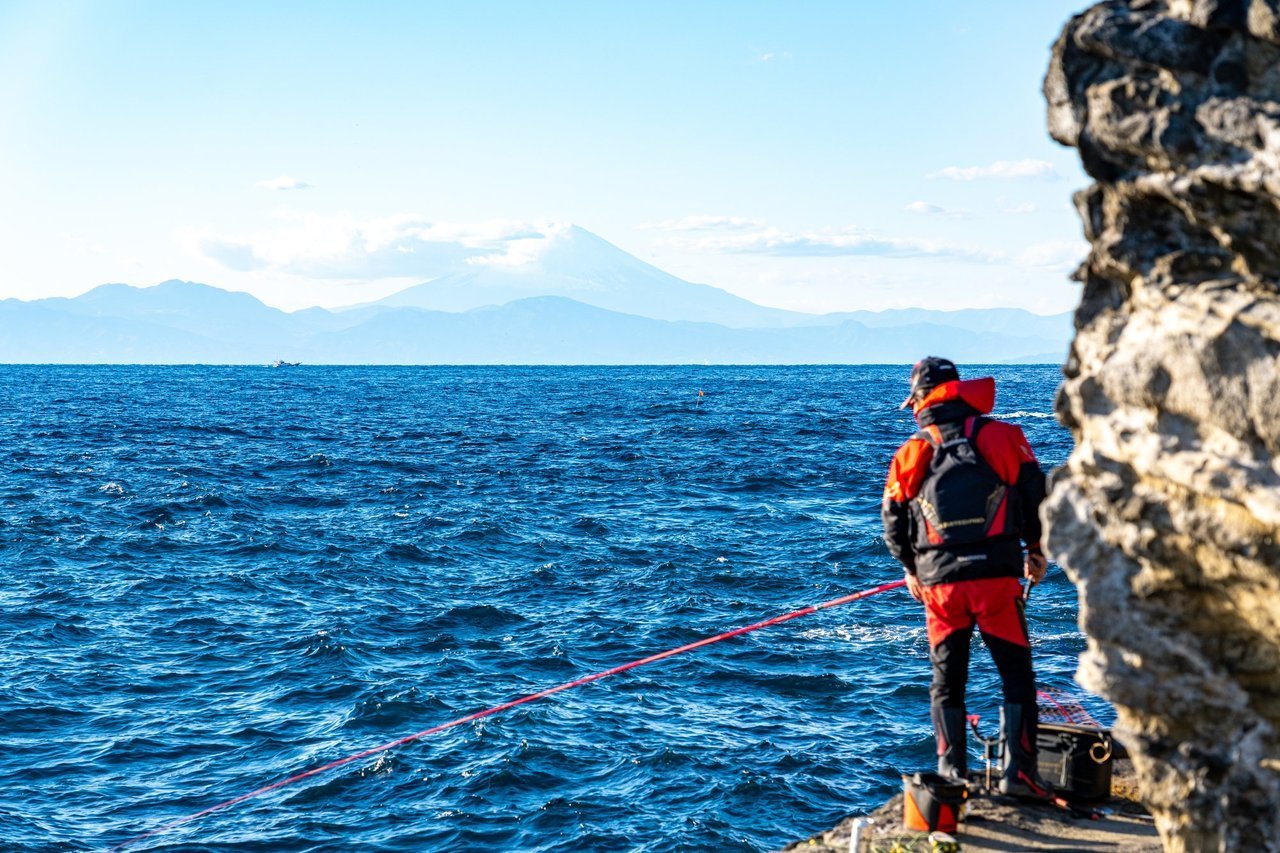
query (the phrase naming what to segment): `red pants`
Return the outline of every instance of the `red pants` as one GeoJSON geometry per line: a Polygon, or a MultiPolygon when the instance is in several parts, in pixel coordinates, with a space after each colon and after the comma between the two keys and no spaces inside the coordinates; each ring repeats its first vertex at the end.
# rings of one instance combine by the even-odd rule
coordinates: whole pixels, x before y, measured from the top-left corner
{"type": "Polygon", "coordinates": [[[932,668],[931,703],[936,717],[943,708],[964,708],[972,633],[975,623],[981,632],[1001,678],[1005,703],[1035,703],[1035,681],[1019,583],[1014,577],[964,581],[922,588],[932,668]]]}
{"type": "Polygon", "coordinates": [[[929,644],[932,649],[955,631],[972,629],[975,623],[985,637],[993,636],[1021,646],[1029,646],[1028,636],[1022,612],[1020,583],[1014,578],[990,578],[922,587],[929,644]]]}

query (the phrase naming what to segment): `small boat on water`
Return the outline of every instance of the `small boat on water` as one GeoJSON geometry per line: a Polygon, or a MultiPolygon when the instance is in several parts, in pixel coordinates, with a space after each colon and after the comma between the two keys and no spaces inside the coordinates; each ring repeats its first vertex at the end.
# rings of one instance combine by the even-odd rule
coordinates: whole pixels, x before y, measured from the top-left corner
{"type": "Polygon", "coordinates": [[[291,367],[300,366],[301,362],[289,362],[281,360],[277,360],[267,366],[274,368],[291,367]]]}

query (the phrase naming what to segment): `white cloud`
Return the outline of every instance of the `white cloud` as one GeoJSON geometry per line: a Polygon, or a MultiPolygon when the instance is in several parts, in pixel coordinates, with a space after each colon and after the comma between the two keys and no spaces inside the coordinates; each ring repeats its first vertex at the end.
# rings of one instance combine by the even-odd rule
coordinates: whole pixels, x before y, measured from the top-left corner
{"type": "Polygon", "coordinates": [[[904,211],[922,215],[944,216],[958,218],[966,218],[972,215],[969,211],[956,208],[951,208],[925,201],[915,201],[905,206],[904,211]]]}
{"type": "Polygon", "coordinates": [[[1046,269],[1060,269],[1066,271],[1073,270],[1087,255],[1090,248],[1088,243],[1080,239],[1072,240],[1056,240],[1032,245],[1020,253],[1017,258],[1018,265],[1028,267],[1046,269]]]}
{"type": "Polygon", "coordinates": [[[1016,215],[1028,215],[1036,212],[1038,208],[1036,204],[1029,202],[1015,203],[1011,203],[1003,199],[998,199],[998,208],[1001,213],[1016,215]]]}
{"type": "Polygon", "coordinates": [[[643,224],[637,227],[644,230],[673,231],[688,231],[721,230],[737,231],[761,228],[765,225],[762,221],[743,217],[706,215],[692,215],[677,219],[669,219],[654,223],[643,224]]]}
{"type": "Polygon", "coordinates": [[[267,180],[259,181],[255,184],[260,188],[275,191],[283,191],[300,190],[310,188],[310,184],[306,183],[287,175],[281,175],[275,178],[267,180]]]}
{"type": "Polygon", "coordinates": [[[922,201],[916,201],[905,206],[904,211],[925,215],[940,215],[946,213],[946,208],[936,204],[922,201]]]}
{"type": "Polygon", "coordinates": [[[349,214],[324,215],[282,212],[280,227],[249,235],[225,235],[206,230],[187,230],[179,235],[190,250],[231,270],[243,272],[268,271],[314,278],[370,280],[399,277],[432,278],[461,263],[518,263],[536,253],[548,237],[559,233],[567,226],[555,223],[535,224],[502,220],[477,223],[434,223],[415,213],[360,220],[349,214]]]}
{"type": "Polygon", "coordinates": [[[940,178],[959,181],[970,181],[987,179],[1000,180],[1051,180],[1059,177],[1053,165],[1047,161],[1031,159],[998,161],[986,166],[959,167],[949,166],[926,176],[932,179],[940,178]]]}
{"type": "Polygon", "coordinates": [[[213,260],[225,268],[239,272],[250,272],[266,268],[271,265],[255,255],[254,247],[250,244],[232,239],[222,239],[210,236],[206,238],[197,238],[199,247],[198,254],[213,260]]]}
{"type": "Polygon", "coordinates": [[[760,63],[764,63],[778,61],[785,61],[789,60],[793,57],[789,51],[775,52],[769,51],[760,54],[756,57],[755,62],[760,63]]]}
{"type": "Polygon", "coordinates": [[[943,258],[979,262],[997,262],[999,257],[984,251],[919,240],[881,237],[859,229],[827,229],[803,232],[788,232],[777,228],[769,227],[745,233],[665,238],[663,242],[670,247],[687,251],[738,254],[754,254],[789,257],[871,256],[893,258],[943,258]]]}
{"type": "Polygon", "coordinates": [[[469,257],[465,263],[475,265],[522,266],[534,262],[553,241],[567,234],[572,227],[571,223],[557,222],[510,232],[495,243],[497,250],[489,254],[469,257]]]}

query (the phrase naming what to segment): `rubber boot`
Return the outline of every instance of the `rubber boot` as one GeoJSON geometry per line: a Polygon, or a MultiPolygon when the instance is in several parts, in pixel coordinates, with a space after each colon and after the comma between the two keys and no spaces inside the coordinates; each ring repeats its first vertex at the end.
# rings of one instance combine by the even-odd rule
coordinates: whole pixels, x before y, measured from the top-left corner
{"type": "Polygon", "coordinates": [[[1005,704],[1001,710],[1001,778],[998,786],[1000,793],[1016,797],[1039,800],[1050,800],[1054,795],[1053,787],[1041,778],[1038,772],[1036,742],[1038,723],[1038,707],[1033,703],[1020,704],[1005,704]]]}
{"type": "Polygon", "coordinates": [[[967,780],[967,717],[965,708],[935,707],[931,708],[937,746],[938,760],[938,774],[953,777],[962,781],[967,780]]]}

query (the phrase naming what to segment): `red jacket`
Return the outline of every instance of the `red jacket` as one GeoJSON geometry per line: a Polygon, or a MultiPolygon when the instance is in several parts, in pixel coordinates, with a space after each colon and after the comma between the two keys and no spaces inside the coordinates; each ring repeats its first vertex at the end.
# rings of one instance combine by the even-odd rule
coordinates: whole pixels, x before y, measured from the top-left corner
{"type": "MultiPolygon", "coordinates": [[[[1045,494],[1045,478],[1021,428],[1008,422],[983,418],[973,445],[1007,489],[1011,515],[1002,535],[967,545],[934,545],[922,533],[923,519],[916,501],[934,455],[933,445],[918,434],[903,444],[894,455],[888,473],[882,506],[885,541],[891,553],[926,585],[987,577],[1021,576],[1023,561],[1021,539],[1032,552],[1039,552],[1041,532],[1038,510],[1045,494]]],[[[970,419],[990,413],[996,400],[994,378],[952,381],[936,387],[914,407],[918,424],[940,441],[943,429],[954,434],[970,419]]]]}

